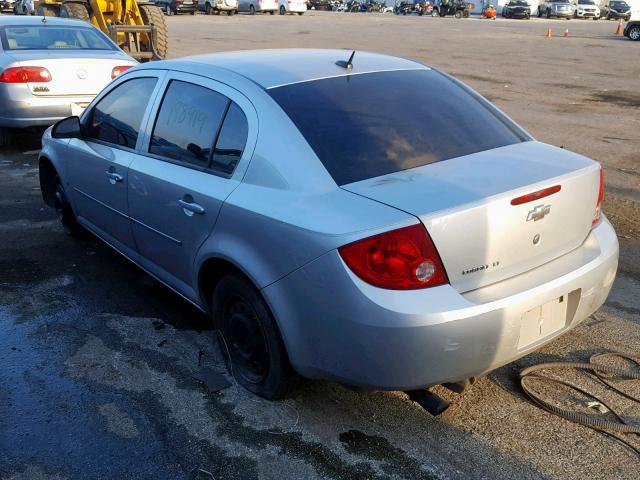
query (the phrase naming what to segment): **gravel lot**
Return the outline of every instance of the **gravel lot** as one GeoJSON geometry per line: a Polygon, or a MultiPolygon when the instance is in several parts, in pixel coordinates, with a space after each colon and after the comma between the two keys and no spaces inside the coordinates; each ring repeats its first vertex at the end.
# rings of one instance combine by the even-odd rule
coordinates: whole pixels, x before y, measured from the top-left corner
{"type": "MultiPolygon", "coordinates": [[[[497,21],[440,19],[374,14],[338,14],[310,11],[304,16],[169,17],[172,56],[238,49],[280,47],[332,47],[373,50],[416,58],[453,74],[484,94],[541,141],[562,146],[603,161],[607,182],[604,209],[619,233],[621,248],[620,271],[607,305],[581,326],[536,353],[482,378],[462,396],[444,392],[455,404],[438,419],[429,416],[400,392],[361,394],[332,383],[306,382],[286,401],[269,403],[247,393],[228,378],[206,318],[97,240],[72,241],[63,234],[52,211],[44,208],[37,183],[37,137],[26,135],[15,146],[0,153],[0,479],[270,479],[487,478],[638,479],[639,458],[608,437],[541,412],[523,397],[514,379],[522,366],[552,359],[587,359],[592,353],[610,350],[637,352],[640,341],[640,97],[638,89],[640,45],[615,36],[614,21],[497,21]],[[555,38],[543,37],[549,25],[555,38]],[[570,38],[560,38],[567,27],[570,38]]],[[[640,423],[639,405],[620,404],[624,416],[640,423]]],[[[556,393],[559,402],[570,402],[570,397],[556,393]]],[[[588,386],[584,376],[574,380],[588,386]]]]}

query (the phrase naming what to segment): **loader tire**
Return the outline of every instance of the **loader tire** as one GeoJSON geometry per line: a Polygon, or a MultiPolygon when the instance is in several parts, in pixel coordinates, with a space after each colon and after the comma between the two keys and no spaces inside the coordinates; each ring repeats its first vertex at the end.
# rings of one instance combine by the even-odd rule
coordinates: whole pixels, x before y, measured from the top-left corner
{"type": "Polygon", "coordinates": [[[90,23],[90,16],[87,8],[85,4],[81,3],[63,3],[60,8],[60,17],[67,18],[77,19],[86,21],[90,23]]]}
{"type": "Polygon", "coordinates": [[[159,7],[151,5],[143,5],[139,7],[145,25],[154,25],[156,28],[156,43],[154,46],[154,51],[157,58],[161,60],[166,58],[168,50],[168,34],[164,15],[159,7]]]}
{"type": "Polygon", "coordinates": [[[59,6],[52,5],[46,4],[39,4],[35,9],[35,14],[38,16],[52,17],[56,17],[60,16],[60,10],[59,6]]]}

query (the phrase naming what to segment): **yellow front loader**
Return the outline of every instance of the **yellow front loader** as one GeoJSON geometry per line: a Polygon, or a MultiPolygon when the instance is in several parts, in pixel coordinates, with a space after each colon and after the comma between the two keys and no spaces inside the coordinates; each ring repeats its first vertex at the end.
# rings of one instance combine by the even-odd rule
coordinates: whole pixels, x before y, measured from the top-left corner
{"type": "Polygon", "coordinates": [[[119,46],[133,57],[141,61],[165,59],[168,49],[168,38],[167,29],[163,12],[153,3],[134,0],[40,0],[36,7],[36,15],[57,16],[84,20],[91,23],[113,39],[119,46]]]}

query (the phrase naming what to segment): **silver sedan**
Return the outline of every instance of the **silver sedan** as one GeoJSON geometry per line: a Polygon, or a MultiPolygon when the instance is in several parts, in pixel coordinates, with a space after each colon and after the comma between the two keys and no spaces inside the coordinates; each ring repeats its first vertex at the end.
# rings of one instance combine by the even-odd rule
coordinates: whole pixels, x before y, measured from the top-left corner
{"type": "Polygon", "coordinates": [[[11,137],[10,129],[40,126],[49,126],[61,119],[73,115],[78,115],[111,80],[137,63],[122,51],[106,36],[86,22],[48,17],[22,17],[0,16],[0,39],[2,47],[0,51],[0,145],[7,143],[11,137]]]}
{"type": "Polygon", "coordinates": [[[414,390],[445,382],[462,382],[519,358],[578,325],[604,303],[616,274],[618,255],[617,235],[601,211],[604,188],[601,166],[591,159],[538,142],[469,87],[433,68],[408,60],[370,53],[335,50],[275,50],[211,55],[145,64],[128,71],[106,88],[80,117],[66,118],[44,134],[39,177],[45,202],[58,210],[65,229],[74,234],[90,231],[199,308],[211,314],[236,379],[248,389],[269,399],[285,395],[294,373],[379,389],[414,390]]]}

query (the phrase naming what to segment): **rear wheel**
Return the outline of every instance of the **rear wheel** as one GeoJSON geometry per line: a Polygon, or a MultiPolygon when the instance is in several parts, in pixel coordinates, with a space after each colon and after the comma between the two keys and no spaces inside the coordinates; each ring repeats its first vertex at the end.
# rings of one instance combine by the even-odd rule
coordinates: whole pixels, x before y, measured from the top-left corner
{"type": "Polygon", "coordinates": [[[458,10],[459,11],[455,11],[454,16],[457,20],[458,19],[462,18],[463,14],[462,11],[458,10]]]}
{"type": "Polygon", "coordinates": [[[279,9],[279,11],[280,15],[284,15],[286,14],[286,10],[284,6],[281,5],[279,9]]]}
{"type": "Polygon", "coordinates": [[[143,5],[139,7],[141,15],[145,25],[151,25],[155,26],[156,32],[156,41],[153,50],[156,59],[162,59],[166,58],[168,47],[168,34],[165,19],[163,14],[159,7],[151,5],[143,5]]]}
{"type": "Polygon", "coordinates": [[[628,38],[631,40],[636,41],[640,41],[640,26],[632,26],[628,31],[628,38]]]}
{"type": "Polygon", "coordinates": [[[172,11],[170,4],[167,4],[165,8],[165,12],[167,16],[171,16],[173,12],[172,11]]]}
{"type": "Polygon", "coordinates": [[[207,3],[205,6],[205,11],[206,15],[212,15],[212,8],[210,3],[207,3]]]}
{"type": "Polygon", "coordinates": [[[60,9],[60,17],[67,18],[78,19],[90,22],[90,17],[89,13],[85,4],[79,3],[63,3],[60,9]]]}
{"type": "Polygon", "coordinates": [[[232,375],[243,387],[259,396],[269,399],[278,399],[285,396],[291,385],[294,374],[289,362],[286,350],[273,316],[258,290],[244,277],[239,274],[231,274],[221,279],[213,295],[212,311],[218,328],[221,347],[228,360],[232,375]]]}
{"type": "Polygon", "coordinates": [[[433,17],[439,17],[439,14],[437,9],[433,9],[431,15],[433,17]]]}
{"type": "Polygon", "coordinates": [[[250,15],[255,15],[256,11],[255,12],[255,7],[252,5],[250,5],[249,10],[250,15]]]}

